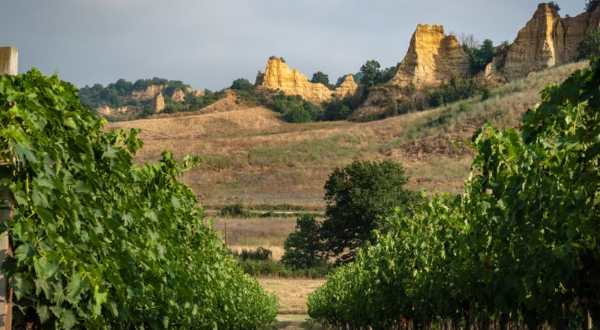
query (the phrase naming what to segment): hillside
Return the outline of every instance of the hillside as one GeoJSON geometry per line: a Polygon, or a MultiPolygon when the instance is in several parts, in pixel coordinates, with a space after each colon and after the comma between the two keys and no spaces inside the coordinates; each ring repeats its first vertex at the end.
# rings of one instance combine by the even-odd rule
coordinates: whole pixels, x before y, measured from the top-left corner
{"type": "Polygon", "coordinates": [[[167,115],[157,118],[109,124],[109,128],[142,128],[141,138],[146,142],[136,158],[141,162],[158,159],[163,149],[171,150],[179,157],[198,154],[204,158],[204,164],[183,178],[195,191],[204,205],[216,205],[240,202],[247,204],[275,204],[286,203],[302,205],[317,209],[323,208],[323,186],[328,175],[334,167],[345,165],[356,159],[369,160],[393,159],[403,164],[411,177],[409,187],[416,190],[425,189],[429,191],[460,192],[471,160],[471,151],[464,147],[455,147],[453,142],[469,138],[475,129],[487,121],[499,126],[516,126],[524,112],[539,102],[539,91],[549,84],[562,82],[571,72],[585,67],[588,63],[575,63],[552,68],[515,81],[493,90],[489,99],[482,101],[477,97],[428,111],[411,113],[370,123],[354,123],[345,121],[290,124],[280,120],[277,113],[261,107],[205,114],[199,113],[174,117],[167,115]]]}

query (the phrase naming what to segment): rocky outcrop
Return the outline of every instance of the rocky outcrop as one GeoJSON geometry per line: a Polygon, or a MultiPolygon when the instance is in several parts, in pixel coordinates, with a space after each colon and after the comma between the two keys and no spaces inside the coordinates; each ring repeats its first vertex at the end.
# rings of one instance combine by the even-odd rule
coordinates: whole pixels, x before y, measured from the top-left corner
{"type": "Polygon", "coordinates": [[[104,107],[99,107],[97,110],[98,115],[103,116],[112,116],[118,114],[123,114],[128,112],[130,108],[126,107],[111,108],[107,106],[102,106],[104,107]]]}
{"type": "Polygon", "coordinates": [[[152,105],[155,112],[160,112],[165,109],[166,105],[165,104],[164,98],[161,92],[160,91],[152,101],[152,105]]]}
{"type": "Polygon", "coordinates": [[[165,85],[151,85],[142,90],[133,90],[131,93],[131,98],[138,101],[143,101],[152,100],[168,86],[165,85]]]}
{"type": "Polygon", "coordinates": [[[467,54],[463,50],[455,36],[445,36],[443,25],[430,25],[419,24],[411,39],[410,45],[407,53],[404,59],[398,66],[396,73],[391,82],[393,84],[399,87],[403,88],[410,85],[417,87],[438,85],[448,80],[454,76],[467,76],[469,73],[469,59],[467,54]]]}
{"type": "Polygon", "coordinates": [[[194,90],[193,88],[189,87],[186,88],[186,93],[192,93],[196,96],[200,97],[205,95],[205,92],[200,90],[194,90]]]}
{"type": "Polygon", "coordinates": [[[342,98],[349,95],[354,95],[358,89],[358,85],[355,81],[353,75],[347,75],[344,79],[344,81],[334,90],[333,95],[335,97],[342,98]]]}
{"type": "Polygon", "coordinates": [[[185,93],[180,89],[175,89],[173,92],[172,96],[171,94],[171,99],[175,102],[181,103],[185,101],[185,93]]]}
{"type": "Polygon", "coordinates": [[[310,82],[307,77],[296,70],[290,69],[286,63],[281,59],[274,56],[270,58],[264,73],[259,72],[257,76],[255,85],[260,88],[279,90],[289,95],[299,95],[303,98],[313,103],[318,104],[331,100],[333,96],[343,96],[354,93],[357,87],[355,81],[348,79],[344,87],[340,86],[334,92],[323,84],[310,82]]]}
{"type": "Polygon", "coordinates": [[[542,3],[538,7],[531,20],[519,32],[506,57],[503,67],[495,68],[501,70],[504,76],[509,80],[525,76],[532,72],[543,70],[558,64],[563,64],[575,60],[577,56],[577,47],[585,38],[590,31],[600,26],[600,8],[591,13],[584,13],[574,17],[561,18],[554,8],[548,4],[542,3]]]}

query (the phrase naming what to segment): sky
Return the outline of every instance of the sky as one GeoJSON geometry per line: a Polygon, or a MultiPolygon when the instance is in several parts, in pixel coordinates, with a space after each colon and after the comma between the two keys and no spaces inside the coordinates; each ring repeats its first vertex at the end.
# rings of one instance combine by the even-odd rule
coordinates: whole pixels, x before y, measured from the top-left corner
{"type": "MultiPolygon", "coordinates": [[[[0,46],[13,46],[19,50],[19,73],[35,67],[48,76],[58,71],[59,78],[81,87],[98,83],[105,85],[122,78],[132,81],[142,78],[158,77],[183,81],[196,89],[219,90],[229,86],[236,78],[245,78],[254,83],[258,71],[264,71],[269,57],[273,55],[284,58],[288,65],[311,78],[315,71],[327,73],[333,84],[341,75],[357,72],[366,61],[375,59],[384,67],[394,66],[404,58],[412,35],[418,24],[442,24],[447,32],[473,34],[477,40],[491,39],[496,45],[506,40],[512,43],[518,32],[533,15],[539,0],[288,0],[0,0],[0,46]]],[[[557,0],[561,14],[574,16],[584,11],[585,0],[557,0]]]]}

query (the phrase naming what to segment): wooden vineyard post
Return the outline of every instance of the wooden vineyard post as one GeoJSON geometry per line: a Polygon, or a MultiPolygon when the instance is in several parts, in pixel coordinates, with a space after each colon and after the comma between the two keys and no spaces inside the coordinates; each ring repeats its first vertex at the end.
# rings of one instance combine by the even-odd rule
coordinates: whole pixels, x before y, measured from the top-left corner
{"type": "MultiPolygon", "coordinates": [[[[12,291],[10,288],[10,279],[6,278],[3,272],[0,272],[0,330],[6,330],[11,329],[12,321],[12,291]]],[[[16,48],[12,47],[0,47],[0,75],[16,75],[18,70],[18,52],[16,48]]],[[[0,185],[0,224],[12,219],[13,203],[12,195],[8,186],[4,186],[0,185]]],[[[0,234],[0,267],[8,257],[12,257],[12,251],[8,232],[4,232],[0,234]]],[[[8,164],[4,164],[0,163],[0,176],[4,177],[8,176],[12,176],[12,171],[8,164]]]]}
{"type": "Polygon", "coordinates": [[[17,75],[18,67],[18,52],[16,48],[12,47],[0,47],[0,75],[4,75],[6,74],[13,75],[17,75]]]}

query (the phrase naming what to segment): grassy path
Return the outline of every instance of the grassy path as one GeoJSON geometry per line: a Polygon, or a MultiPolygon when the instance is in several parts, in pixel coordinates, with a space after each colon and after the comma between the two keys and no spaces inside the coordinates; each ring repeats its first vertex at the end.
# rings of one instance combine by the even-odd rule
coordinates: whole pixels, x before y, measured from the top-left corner
{"type": "Polygon", "coordinates": [[[276,322],[273,329],[292,330],[304,330],[308,329],[313,330],[319,330],[323,329],[320,325],[312,321],[307,314],[279,314],[276,319],[276,322]]]}
{"type": "Polygon", "coordinates": [[[323,329],[320,325],[312,321],[308,316],[306,303],[308,294],[324,283],[324,279],[296,279],[274,278],[258,278],[259,282],[267,291],[275,293],[279,300],[279,314],[276,319],[276,323],[270,329],[300,330],[305,329],[319,330],[323,329]]]}

